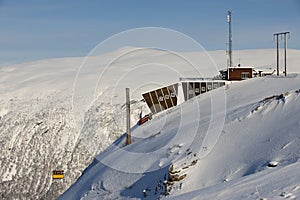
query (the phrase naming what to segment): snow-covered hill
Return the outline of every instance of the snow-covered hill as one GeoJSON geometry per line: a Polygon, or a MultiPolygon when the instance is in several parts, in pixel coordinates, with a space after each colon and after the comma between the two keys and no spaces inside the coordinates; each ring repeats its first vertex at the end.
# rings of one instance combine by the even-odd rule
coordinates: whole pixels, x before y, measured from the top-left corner
{"type": "Polygon", "coordinates": [[[280,77],[272,77],[258,78],[232,84],[227,88],[220,88],[183,104],[140,127],[134,130],[132,134],[137,138],[131,145],[124,147],[125,137],[121,138],[104,152],[98,155],[82,176],[60,199],[68,199],[116,199],[146,198],[153,199],[162,198],[165,194],[169,199],[257,199],[258,197],[272,199],[278,199],[285,197],[295,198],[300,195],[300,179],[299,174],[300,142],[299,138],[300,122],[299,106],[300,104],[299,75],[292,75],[288,78],[280,77]],[[208,146],[204,144],[205,139],[209,140],[214,135],[214,131],[208,132],[209,122],[213,118],[207,108],[216,92],[222,94],[221,89],[225,91],[227,97],[225,122],[221,135],[217,140],[215,146],[208,146]],[[195,108],[202,114],[198,118],[194,118],[195,108]],[[271,163],[277,163],[275,168],[267,167],[271,163]],[[192,135],[195,130],[197,135],[192,135]]]}
{"type": "MultiPolygon", "coordinates": [[[[86,198],[102,198],[128,197],[144,198],[144,192],[150,197],[157,197],[165,192],[163,182],[172,162],[174,171],[186,168],[179,173],[187,174],[185,178],[171,187],[170,196],[181,198],[180,194],[188,199],[194,195],[212,195],[213,185],[217,184],[215,191],[232,193],[229,188],[238,187],[234,183],[245,182],[244,191],[252,185],[251,174],[268,176],[286,178],[283,174],[297,168],[297,160],[299,141],[298,100],[299,76],[295,75],[287,78],[272,77],[255,79],[230,85],[226,90],[216,90],[211,95],[221,94],[223,100],[226,96],[227,102],[217,102],[216,106],[226,105],[226,117],[224,129],[218,140],[205,135],[211,116],[211,102],[210,93],[156,117],[150,122],[139,128],[135,127],[133,134],[136,136],[132,145],[123,147],[124,138],[117,139],[124,133],[124,96],[122,91],[126,84],[133,88],[132,97],[135,101],[132,106],[132,127],[136,123],[140,110],[146,110],[141,100],[141,92],[158,86],[172,83],[178,80],[178,75],[191,76],[195,74],[190,68],[180,69],[185,63],[168,53],[156,50],[140,50],[121,59],[105,71],[106,75],[101,79],[97,79],[99,74],[112,59],[129,50],[125,48],[106,54],[89,58],[86,68],[75,78],[84,58],[65,58],[45,60],[0,68],[0,146],[1,160],[0,185],[1,199],[19,199],[34,198],[55,199],[74,183],[88,165],[94,161],[81,178],[61,198],[74,195],[78,198],[86,194],[86,198]],[[51,171],[62,168],[65,172],[65,179],[61,181],[52,180],[51,171]],[[81,99],[89,100],[80,111],[83,121],[79,127],[78,115],[74,115],[82,103],[81,99]],[[279,162],[278,168],[264,171],[266,163],[273,160],[279,162]],[[157,73],[158,66],[172,66],[173,73],[166,75],[163,70],[157,73]],[[212,148],[201,153],[203,137],[212,148]],[[160,63],[152,68],[137,69],[136,66],[145,66],[150,63],[160,63]],[[84,84],[86,80],[92,80],[94,74],[97,85],[90,86],[84,84]],[[225,179],[230,181],[225,184],[219,184],[225,179]],[[107,92],[110,88],[116,89],[111,93],[107,92]],[[124,147],[129,153],[122,153],[124,147]],[[121,76],[130,73],[130,77],[121,76]],[[201,118],[195,118],[199,113],[201,118]],[[103,154],[98,154],[107,148],[103,154]],[[109,147],[116,140],[115,145],[109,147]],[[186,117],[181,121],[182,116],[186,117]]],[[[183,53],[184,57],[193,61],[204,76],[215,76],[225,65],[225,51],[220,51],[209,52],[218,68],[213,67],[202,52],[183,53]]],[[[236,60],[245,65],[254,65],[264,68],[274,67],[275,51],[271,50],[248,50],[235,52],[236,60]]],[[[298,72],[300,50],[289,50],[289,72],[298,72]]],[[[299,181],[294,177],[286,187],[288,192],[297,195],[299,181]],[[294,183],[296,188],[289,189],[294,183]]],[[[261,186],[269,182],[261,182],[261,186]]],[[[258,186],[259,192],[264,191],[258,186]]]]}

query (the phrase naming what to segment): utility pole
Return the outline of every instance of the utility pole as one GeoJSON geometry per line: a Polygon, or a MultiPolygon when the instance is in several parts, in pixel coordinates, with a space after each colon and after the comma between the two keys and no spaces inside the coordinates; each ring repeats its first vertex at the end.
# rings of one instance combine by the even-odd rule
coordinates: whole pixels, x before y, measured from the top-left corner
{"type": "Polygon", "coordinates": [[[131,138],[130,123],[131,125],[130,120],[130,89],[128,88],[126,88],[126,145],[132,144],[131,143],[131,138]]]}
{"type": "Polygon", "coordinates": [[[289,32],[282,32],[278,33],[274,33],[273,36],[276,37],[277,49],[277,76],[279,76],[279,38],[280,40],[279,35],[281,38],[283,34],[284,37],[284,66],[285,70],[284,73],[286,77],[287,75],[287,67],[286,60],[287,52],[287,48],[286,35],[288,35],[291,33],[289,32]]]}

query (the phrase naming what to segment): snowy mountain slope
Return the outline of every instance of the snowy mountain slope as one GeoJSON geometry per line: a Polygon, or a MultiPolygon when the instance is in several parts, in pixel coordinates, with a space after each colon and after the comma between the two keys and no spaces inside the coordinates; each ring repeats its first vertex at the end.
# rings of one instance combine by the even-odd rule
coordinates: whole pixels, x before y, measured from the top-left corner
{"type": "Polygon", "coordinates": [[[299,85],[300,75],[294,75],[287,78],[270,77],[258,78],[232,84],[227,88],[220,88],[181,105],[177,108],[165,113],[133,131],[134,136],[140,138],[134,140],[133,144],[124,147],[125,137],[121,138],[104,152],[98,155],[82,176],[60,199],[117,199],[139,199],[143,198],[156,199],[168,194],[167,198],[182,199],[241,199],[245,198],[256,199],[260,196],[270,198],[291,197],[299,195],[300,179],[297,175],[299,166],[300,144],[299,135],[300,123],[299,108],[300,94],[299,85]],[[225,90],[227,99],[226,110],[226,118],[223,130],[217,142],[207,154],[203,150],[205,146],[204,139],[212,137],[209,134],[205,135],[208,128],[207,122],[210,114],[208,107],[214,92],[218,94],[221,90],[225,90]],[[266,167],[271,161],[278,162],[278,166],[273,169],[266,167]],[[169,181],[172,174],[177,176],[180,181],[169,181]],[[193,113],[197,109],[201,114],[198,120],[193,113]],[[292,173],[287,177],[285,173],[292,173]],[[196,129],[196,135],[192,134],[196,129]],[[277,180],[276,184],[272,183],[277,180]]]}
{"type": "MultiPolygon", "coordinates": [[[[229,122],[225,124],[222,134],[217,144],[207,157],[199,161],[195,167],[189,169],[184,173],[193,174],[192,180],[187,179],[183,181],[182,190],[177,193],[183,193],[212,185],[226,181],[230,181],[242,177],[254,174],[267,169],[267,165],[272,161],[278,162],[279,167],[285,166],[299,161],[300,150],[299,147],[299,131],[300,127],[299,114],[299,90],[281,94],[269,97],[262,100],[257,103],[228,112],[229,122]]],[[[272,195],[273,189],[279,189],[290,181],[286,181],[285,172],[282,172],[282,181],[278,180],[277,188],[272,182],[273,178],[269,180],[270,182],[265,181],[265,185],[269,182],[274,188],[270,187],[272,190],[262,189],[266,198],[272,195]]],[[[248,184],[247,191],[255,191],[255,186],[260,185],[261,179],[252,184],[248,184]]],[[[294,180],[287,186],[299,185],[299,178],[294,180]]],[[[216,199],[211,193],[206,199],[216,199]]],[[[250,195],[240,192],[241,197],[250,195]]],[[[231,199],[230,192],[226,198],[231,199]]],[[[267,178],[273,175],[266,175],[267,178]]],[[[223,198],[222,194],[219,198],[223,198]]],[[[297,171],[294,172],[296,176],[297,171]]]]}
{"type": "Polygon", "coordinates": [[[202,189],[197,190],[173,197],[171,196],[165,199],[181,200],[179,199],[248,199],[272,199],[276,200],[285,199],[298,199],[300,194],[299,177],[299,170],[300,166],[299,162],[276,169],[268,169],[261,172],[240,178],[235,179],[229,182],[212,186],[202,189]]]}
{"type": "MultiPolygon", "coordinates": [[[[151,79],[162,85],[173,83],[178,80],[178,73],[172,73],[169,77],[164,75],[168,70],[156,74],[156,70],[146,67],[145,70],[132,70],[139,65],[146,66],[150,63],[158,63],[170,66],[177,70],[181,68],[184,63],[168,53],[155,50],[140,50],[121,59],[109,68],[106,75],[96,86],[85,84],[85,81],[98,76],[111,60],[133,48],[129,47],[102,55],[89,58],[89,62],[84,63],[86,68],[82,71],[78,84],[83,85],[75,90],[73,89],[75,77],[84,58],[62,58],[45,60],[4,67],[0,67],[0,149],[1,157],[0,188],[1,198],[10,199],[22,199],[31,197],[35,198],[54,199],[69,187],[81,174],[98,153],[104,150],[124,132],[124,109],[122,105],[124,100],[123,89],[126,84],[133,86],[132,95],[133,99],[141,100],[141,93],[159,85],[148,84],[151,79]],[[89,101],[82,113],[84,120],[80,128],[74,115],[74,90],[89,101]],[[129,76],[119,82],[113,95],[105,92],[121,74],[131,72],[129,76]],[[62,168],[65,172],[65,179],[61,181],[54,181],[51,177],[51,171],[62,168]],[[84,95],[90,88],[92,92],[91,99],[84,95]],[[94,95],[102,94],[99,98],[95,99],[94,95]]],[[[275,50],[258,50],[236,51],[243,65],[253,65],[253,62],[263,63],[263,67],[271,66],[274,60],[275,50]],[[263,53],[267,57],[261,57],[263,53]]],[[[205,57],[202,52],[182,53],[182,55],[193,61],[204,76],[213,76],[217,74],[217,70],[205,57]]],[[[168,147],[166,152],[160,153],[166,157],[154,165],[151,169],[157,169],[157,166],[161,166],[167,171],[169,161],[174,159],[177,155],[169,157],[170,151],[183,152],[186,147],[176,143],[168,147]]],[[[298,64],[297,60],[300,56],[300,51],[294,50],[289,50],[289,58],[288,62],[290,71],[297,71],[298,64]]],[[[225,66],[225,51],[215,51],[210,53],[218,68],[225,66]]],[[[132,107],[132,127],[136,123],[140,110],[144,109],[138,100],[132,107]]],[[[155,147],[156,139],[149,143],[149,149],[144,149],[140,131],[135,141],[140,141],[140,148],[131,151],[152,151],[155,147]]],[[[209,109],[204,105],[199,114],[211,113],[209,109]]],[[[275,94],[291,90],[288,86],[286,88],[278,89],[275,94]]],[[[187,75],[195,75],[189,68],[182,74],[187,75]]],[[[164,138],[165,143],[175,135],[174,134],[164,138]]],[[[144,137],[148,137],[147,129],[143,131],[144,137]]],[[[254,103],[262,99],[258,98],[249,103],[254,103]]],[[[174,121],[179,116],[173,116],[174,121]]],[[[159,177],[164,180],[164,174],[159,177]]],[[[139,171],[145,170],[146,165],[139,171]]],[[[173,123],[168,122],[171,128],[173,123]]],[[[235,85],[231,85],[229,91],[235,85]]],[[[204,125],[203,130],[208,128],[204,125]]]]}

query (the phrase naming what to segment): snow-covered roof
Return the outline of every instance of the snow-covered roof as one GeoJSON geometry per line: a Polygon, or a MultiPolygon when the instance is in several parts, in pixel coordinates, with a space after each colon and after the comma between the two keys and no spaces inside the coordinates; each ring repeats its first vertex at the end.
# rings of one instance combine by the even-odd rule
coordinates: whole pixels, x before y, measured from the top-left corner
{"type": "Polygon", "coordinates": [[[229,67],[229,69],[252,69],[255,67],[247,66],[242,66],[238,67],[240,66],[236,66],[234,67],[229,67]]]}
{"type": "Polygon", "coordinates": [[[191,77],[187,78],[183,77],[180,77],[179,80],[181,82],[202,82],[206,81],[213,82],[225,82],[225,80],[212,78],[205,78],[191,77]]]}
{"type": "Polygon", "coordinates": [[[273,73],[277,70],[275,69],[270,67],[268,68],[255,68],[254,70],[258,72],[267,73],[273,73]]]}

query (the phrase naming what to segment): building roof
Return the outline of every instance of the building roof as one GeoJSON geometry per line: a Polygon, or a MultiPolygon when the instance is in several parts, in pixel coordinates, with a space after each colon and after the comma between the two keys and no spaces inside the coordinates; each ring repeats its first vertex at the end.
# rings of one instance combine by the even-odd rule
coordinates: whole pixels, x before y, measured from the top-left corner
{"type": "Polygon", "coordinates": [[[190,77],[180,77],[179,80],[181,82],[201,82],[205,81],[214,82],[221,82],[225,81],[225,80],[213,78],[206,78],[190,77]]]}
{"type": "Polygon", "coordinates": [[[229,69],[254,69],[254,67],[248,66],[244,66],[240,67],[229,67],[229,69]]]}

